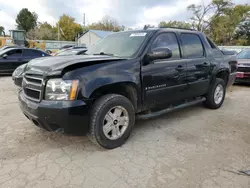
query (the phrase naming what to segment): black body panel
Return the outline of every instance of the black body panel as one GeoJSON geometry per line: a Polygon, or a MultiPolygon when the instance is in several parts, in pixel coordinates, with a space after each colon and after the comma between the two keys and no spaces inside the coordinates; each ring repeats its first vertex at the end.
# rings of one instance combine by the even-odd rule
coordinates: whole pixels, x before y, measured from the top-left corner
{"type": "MultiPolygon", "coordinates": [[[[209,90],[215,79],[218,74],[223,73],[228,77],[228,85],[230,85],[235,81],[236,66],[237,62],[235,56],[224,55],[217,47],[209,43],[205,35],[200,32],[175,29],[153,29],[147,37],[136,55],[130,58],[123,58],[106,55],[89,55],[69,56],[35,59],[28,63],[25,74],[32,75],[39,75],[43,80],[43,88],[40,94],[44,95],[47,80],[54,78],[61,78],[64,80],[79,80],[78,96],[76,101],[55,101],[51,102],[45,101],[43,95],[40,102],[32,102],[24,96],[25,88],[22,88],[19,94],[19,100],[23,111],[30,119],[38,121],[42,125],[47,125],[53,122],[60,128],[66,129],[73,124],[84,126],[81,122],[88,122],[84,120],[87,117],[93,101],[97,98],[93,95],[99,89],[109,86],[118,86],[128,84],[135,89],[136,93],[137,108],[135,112],[141,112],[162,106],[163,104],[170,105],[192,98],[205,95],[209,90]],[[175,33],[176,39],[169,47],[173,53],[171,58],[159,59],[153,60],[149,58],[149,53],[157,37],[163,33],[175,33]],[[190,46],[183,47],[185,42],[181,37],[182,33],[194,34],[200,38],[200,50],[202,50],[202,57],[191,57],[186,54],[197,52],[190,46]],[[31,104],[31,108],[27,107],[31,104]]],[[[112,93],[112,90],[108,92],[112,93]]]]}

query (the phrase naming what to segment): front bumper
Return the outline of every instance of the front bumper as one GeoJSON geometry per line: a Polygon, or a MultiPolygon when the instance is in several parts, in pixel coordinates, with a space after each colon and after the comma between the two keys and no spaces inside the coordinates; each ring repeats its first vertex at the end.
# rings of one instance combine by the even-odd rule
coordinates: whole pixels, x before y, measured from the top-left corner
{"type": "Polygon", "coordinates": [[[26,117],[39,127],[43,128],[49,131],[55,131],[69,133],[85,133],[88,129],[89,114],[89,109],[88,105],[84,102],[79,100],[71,101],[47,101],[43,100],[39,103],[33,102],[27,99],[24,95],[21,89],[18,96],[19,100],[19,104],[21,109],[26,117]]]}
{"type": "Polygon", "coordinates": [[[237,72],[237,74],[236,78],[235,83],[250,83],[250,72],[237,72]]]}

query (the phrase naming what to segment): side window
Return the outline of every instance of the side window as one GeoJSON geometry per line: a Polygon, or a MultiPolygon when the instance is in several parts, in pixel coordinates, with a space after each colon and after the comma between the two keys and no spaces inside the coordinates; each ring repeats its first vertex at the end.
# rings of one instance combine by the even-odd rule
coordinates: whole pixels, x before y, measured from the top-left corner
{"type": "Polygon", "coordinates": [[[222,53],[220,49],[218,49],[216,45],[207,37],[206,38],[208,43],[211,48],[213,53],[215,54],[213,55],[219,55],[217,56],[222,55],[222,53]]]}
{"type": "Polygon", "coordinates": [[[24,50],[23,56],[36,57],[41,57],[42,55],[43,54],[38,51],[32,50],[24,50]]]}
{"type": "Polygon", "coordinates": [[[203,46],[200,39],[198,35],[195,34],[183,33],[182,32],[181,37],[183,44],[183,53],[185,57],[190,58],[196,58],[203,57],[204,55],[204,51],[203,46]]]}
{"type": "Polygon", "coordinates": [[[208,38],[206,38],[209,44],[212,49],[217,49],[216,45],[208,38]]]}
{"type": "Polygon", "coordinates": [[[14,57],[12,58],[16,57],[20,57],[22,54],[22,50],[20,49],[13,49],[15,50],[11,50],[6,53],[8,56],[9,57],[14,57]]]}
{"type": "Polygon", "coordinates": [[[175,34],[173,33],[165,33],[161,34],[157,37],[153,43],[151,48],[153,49],[156,48],[164,47],[169,48],[172,52],[172,58],[180,58],[180,51],[177,39],[175,34]]]}

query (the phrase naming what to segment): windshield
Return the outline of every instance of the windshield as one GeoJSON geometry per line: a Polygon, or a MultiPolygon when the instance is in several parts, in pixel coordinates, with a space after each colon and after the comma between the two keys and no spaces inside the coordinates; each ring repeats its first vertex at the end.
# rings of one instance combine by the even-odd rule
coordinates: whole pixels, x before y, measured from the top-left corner
{"type": "Polygon", "coordinates": [[[134,31],[135,32],[129,31],[131,32],[121,32],[113,34],[110,35],[101,40],[95,45],[90,48],[87,52],[87,54],[94,55],[100,54],[101,55],[111,55],[119,57],[124,57],[128,58],[132,57],[136,54],[149,33],[149,31],[140,31],[142,32],[134,31]]]}
{"type": "Polygon", "coordinates": [[[250,59],[250,49],[246,49],[248,50],[244,50],[237,55],[237,58],[240,59],[250,59]]]}
{"type": "Polygon", "coordinates": [[[8,48],[0,51],[0,56],[4,55],[4,54],[10,50],[12,49],[8,48]]]}

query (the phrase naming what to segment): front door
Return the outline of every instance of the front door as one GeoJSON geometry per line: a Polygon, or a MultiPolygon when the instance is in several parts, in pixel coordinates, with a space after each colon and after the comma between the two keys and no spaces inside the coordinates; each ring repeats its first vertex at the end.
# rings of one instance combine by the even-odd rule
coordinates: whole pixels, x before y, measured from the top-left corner
{"type": "Polygon", "coordinates": [[[144,94],[145,94],[144,99],[146,108],[151,108],[159,104],[170,104],[182,99],[185,98],[184,90],[185,90],[187,86],[186,81],[186,61],[180,58],[180,51],[179,44],[177,40],[176,34],[171,32],[165,32],[167,33],[162,33],[157,36],[149,49],[151,50],[155,48],[164,47],[169,48],[172,52],[172,57],[168,59],[161,59],[150,62],[147,64],[142,66],[142,79],[144,94]]]}
{"type": "Polygon", "coordinates": [[[188,88],[186,92],[187,97],[194,97],[202,95],[206,93],[208,89],[209,85],[211,65],[210,61],[207,57],[206,59],[206,54],[203,45],[199,36],[199,35],[192,33],[181,33],[180,38],[181,38],[183,54],[183,59],[185,59],[187,64],[187,75],[186,79],[188,84],[188,88]]]}
{"type": "Polygon", "coordinates": [[[20,64],[21,60],[22,50],[20,49],[12,49],[7,52],[6,53],[7,56],[5,57],[1,57],[0,62],[0,73],[10,73],[14,71],[16,67],[16,64],[20,64]]]}

